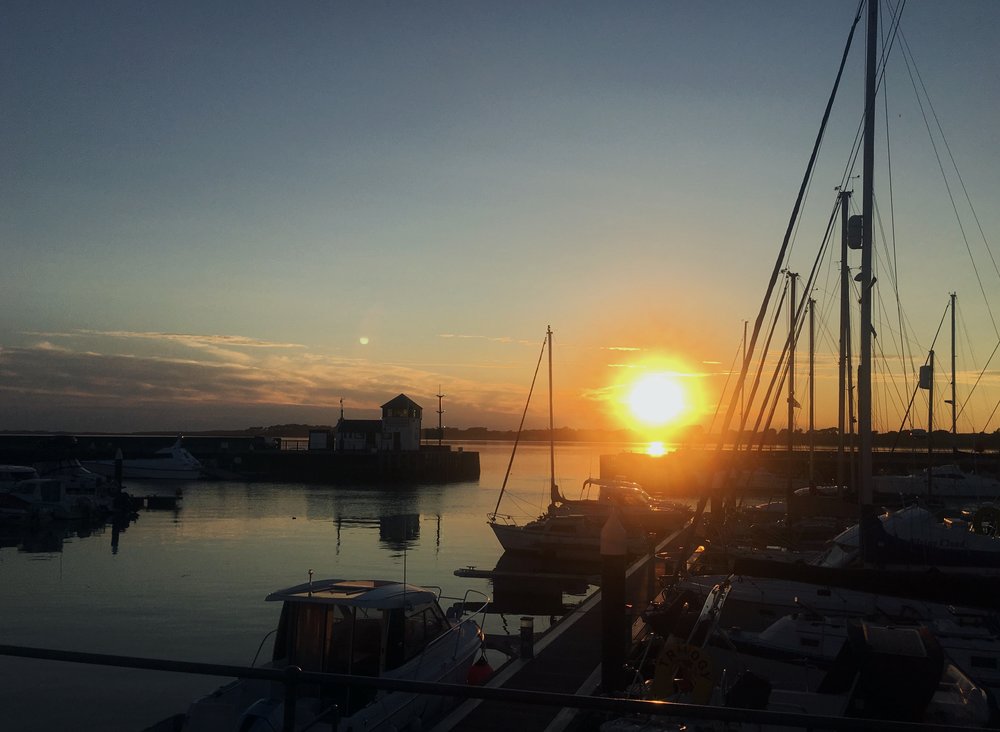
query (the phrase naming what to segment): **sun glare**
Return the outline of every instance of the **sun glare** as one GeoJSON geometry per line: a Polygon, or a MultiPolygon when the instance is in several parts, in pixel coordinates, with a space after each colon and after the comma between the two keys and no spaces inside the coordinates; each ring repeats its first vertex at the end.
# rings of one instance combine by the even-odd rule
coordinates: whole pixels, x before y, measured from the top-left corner
{"type": "Polygon", "coordinates": [[[649,373],[639,378],[631,387],[627,400],[629,408],[634,418],[649,426],[663,426],[674,420],[683,413],[687,405],[685,391],[675,376],[667,373],[649,373]]]}
{"type": "Polygon", "coordinates": [[[659,457],[666,454],[666,447],[664,443],[660,441],[649,442],[646,448],[646,454],[652,457],[659,457]]]}

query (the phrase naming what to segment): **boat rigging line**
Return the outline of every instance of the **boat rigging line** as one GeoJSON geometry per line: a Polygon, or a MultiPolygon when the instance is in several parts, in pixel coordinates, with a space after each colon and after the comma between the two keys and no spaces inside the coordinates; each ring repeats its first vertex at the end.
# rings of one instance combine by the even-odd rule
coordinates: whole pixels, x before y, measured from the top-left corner
{"type": "Polygon", "coordinates": [[[543,341],[533,377],[518,429],[516,434],[509,461],[505,473],[497,503],[491,516],[492,518],[496,516],[508,482],[514,458],[524,426],[526,416],[538,375],[543,357],[545,353],[546,345],[549,341],[551,330],[548,330],[546,337],[543,341]]]}

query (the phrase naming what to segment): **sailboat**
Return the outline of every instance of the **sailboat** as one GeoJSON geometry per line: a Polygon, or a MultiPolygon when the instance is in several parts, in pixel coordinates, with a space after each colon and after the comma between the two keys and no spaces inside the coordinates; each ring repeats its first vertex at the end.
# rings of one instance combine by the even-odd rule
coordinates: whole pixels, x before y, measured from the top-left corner
{"type": "Polygon", "coordinates": [[[518,442],[516,438],[505,479],[494,511],[488,515],[488,523],[504,550],[511,553],[538,555],[557,560],[578,561],[597,561],[600,556],[600,536],[605,523],[614,511],[626,531],[629,553],[638,554],[649,551],[651,538],[665,531],[680,527],[691,516],[691,510],[679,503],[654,501],[637,483],[619,480],[590,478],[584,481],[580,499],[566,499],[555,481],[553,397],[552,392],[552,329],[548,326],[539,359],[548,352],[550,461],[549,504],[545,513],[526,523],[520,523],[511,515],[499,513],[518,442]]]}
{"type": "MultiPolygon", "coordinates": [[[[852,641],[877,640],[913,650],[898,666],[882,669],[886,678],[905,675],[909,692],[886,688],[885,696],[903,702],[916,689],[973,688],[940,675],[940,660],[960,662],[964,671],[993,687],[998,678],[974,666],[999,663],[996,611],[1000,610],[1000,583],[986,576],[983,567],[1000,557],[1000,543],[987,531],[972,534],[959,524],[941,526],[952,533],[951,566],[942,563],[944,543],[925,552],[923,563],[902,551],[916,521],[929,515],[920,506],[879,517],[872,473],[872,232],[873,214],[872,169],[879,10],[876,0],[868,0],[868,30],[864,136],[864,203],[862,216],[853,223],[861,250],[861,363],[858,373],[858,434],[860,445],[858,465],[859,524],[841,536],[820,563],[739,559],[728,573],[683,576],[644,615],[661,636],[672,634],[691,639],[700,617],[697,608],[708,607],[726,586],[725,602],[713,608],[713,630],[721,633],[723,650],[704,648],[716,672],[712,681],[725,696],[740,689],[735,677],[749,670],[757,674],[759,698],[740,697],[734,706],[768,708],[776,701],[793,703],[787,691],[808,682],[806,655],[821,656],[832,673],[841,658],[874,658],[871,649],[852,648],[852,641]],[[976,617],[976,634],[971,639],[955,627],[976,617]],[[950,570],[974,562],[979,566],[962,575],[950,570]],[[813,646],[827,642],[825,651],[813,646]],[[809,631],[808,622],[820,624],[809,631]],[[923,662],[933,656],[935,664],[923,662]]],[[[930,701],[924,699],[920,710],[886,709],[886,719],[923,720],[930,701]]],[[[822,709],[823,695],[800,696],[806,710],[822,709]]],[[[972,710],[949,704],[972,698],[963,691],[944,704],[960,715],[972,710]]],[[[995,527],[1000,519],[1000,512],[979,518],[979,526],[995,527]]],[[[832,677],[817,671],[813,677],[817,693],[832,677]]],[[[989,715],[986,697],[976,693],[978,714],[989,715]]],[[[741,382],[746,380],[750,359],[744,359],[741,382]]],[[[739,400],[739,391],[730,404],[730,419],[739,400]]],[[[877,716],[870,707],[858,711],[865,716],[877,716]]],[[[849,704],[833,712],[843,714],[852,711],[849,704]]],[[[776,280],[785,245],[771,281],[776,280]]],[[[983,724],[981,717],[959,723],[983,724]]],[[[862,679],[861,685],[875,683],[879,678],[862,679]]]]}

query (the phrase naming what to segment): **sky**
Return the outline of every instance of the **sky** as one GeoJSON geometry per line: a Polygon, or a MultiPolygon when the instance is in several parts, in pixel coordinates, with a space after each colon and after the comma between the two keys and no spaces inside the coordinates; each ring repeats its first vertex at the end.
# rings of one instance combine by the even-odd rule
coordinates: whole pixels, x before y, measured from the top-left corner
{"type": "MultiPolygon", "coordinates": [[[[107,431],[233,429],[284,423],[334,424],[338,416],[373,418],[381,404],[403,392],[425,407],[425,423],[437,424],[438,393],[449,427],[517,428],[548,325],[552,329],[555,425],[602,429],[631,425],[625,403],[630,383],[647,371],[670,372],[687,394],[682,422],[710,427],[749,319],[752,325],[777,255],[856,8],[855,0],[559,2],[88,2],[9,1],[0,9],[0,430],[107,431]]],[[[959,392],[964,430],[996,429],[1000,387],[990,353],[1000,339],[989,310],[1000,290],[1000,275],[988,249],[1000,238],[998,139],[1000,2],[908,0],[900,22],[910,67],[894,45],[879,104],[877,159],[893,173],[876,172],[882,271],[877,286],[879,376],[923,358],[953,290],[960,301],[959,392]],[[916,77],[944,134],[935,152],[913,90],[916,77]]],[[[863,106],[863,21],[786,266],[805,274],[818,250],[850,152],[863,106]]],[[[817,285],[816,426],[835,424],[835,274],[840,252],[826,257],[817,285]]],[[[879,407],[875,428],[895,429],[911,386],[901,385],[879,407]]],[[[545,426],[543,372],[526,423],[545,426]]],[[[936,343],[939,370],[951,355],[946,333],[936,343]]],[[[935,398],[942,401],[951,375],[938,371],[935,398]]],[[[800,342],[796,380],[807,382],[800,342]]]]}

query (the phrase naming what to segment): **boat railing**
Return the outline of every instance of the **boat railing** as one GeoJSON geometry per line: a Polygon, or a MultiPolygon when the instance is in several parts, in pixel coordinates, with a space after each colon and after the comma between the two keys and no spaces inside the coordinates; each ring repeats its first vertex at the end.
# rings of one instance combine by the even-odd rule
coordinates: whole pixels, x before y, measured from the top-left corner
{"type": "Polygon", "coordinates": [[[513,516],[507,514],[491,513],[487,515],[489,523],[496,523],[508,526],[517,526],[518,524],[516,520],[513,516]]]}
{"type": "Polygon", "coordinates": [[[454,637],[454,643],[453,656],[458,656],[465,629],[470,623],[476,628],[475,632],[483,641],[482,629],[487,610],[491,602],[489,595],[478,590],[472,589],[467,590],[462,598],[443,595],[440,587],[432,586],[423,586],[427,589],[438,589],[438,599],[453,601],[454,615],[450,610],[446,616],[460,621],[454,624],[449,623],[449,628],[430,641],[421,651],[414,673],[418,673],[422,666],[424,658],[430,648],[444,643],[451,633],[454,637]],[[482,597],[482,603],[477,606],[477,602],[469,602],[472,596],[482,597]],[[476,625],[475,618],[482,616],[480,623],[476,625]],[[471,610],[466,610],[470,604],[476,606],[471,610]],[[461,617],[467,613],[466,617],[461,617]]]}
{"type": "MultiPolygon", "coordinates": [[[[566,708],[620,715],[645,715],[666,721],[716,720],[737,724],[763,724],[827,729],[848,732],[862,732],[877,728],[884,732],[945,731],[968,729],[951,725],[927,724],[827,716],[813,713],[789,712],[700,705],[677,702],[668,702],[498,687],[302,671],[297,665],[280,669],[247,667],[196,662],[102,654],[8,645],[0,645],[0,656],[14,657],[156,671],[223,677],[253,678],[281,683],[285,687],[282,729],[291,732],[296,729],[296,700],[301,686],[312,684],[336,684],[428,695],[499,701],[510,704],[529,704],[559,709],[566,708]]],[[[156,725],[152,729],[174,729],[174,717],[156,725]]]]}
{"type": "Polygon", "coordinates": [[[251,662],[251,667],[255,667],[259,656],[264,647],[264,645],[268,639],[277,632],[277,628],[274,628],[267,633],[262,639],[254,656],[251,662]]]}

